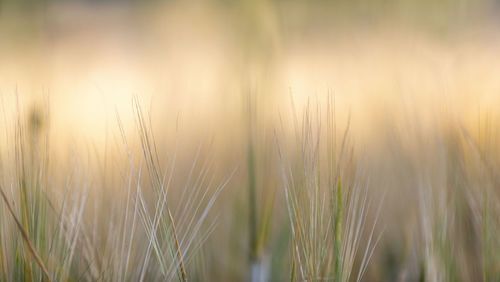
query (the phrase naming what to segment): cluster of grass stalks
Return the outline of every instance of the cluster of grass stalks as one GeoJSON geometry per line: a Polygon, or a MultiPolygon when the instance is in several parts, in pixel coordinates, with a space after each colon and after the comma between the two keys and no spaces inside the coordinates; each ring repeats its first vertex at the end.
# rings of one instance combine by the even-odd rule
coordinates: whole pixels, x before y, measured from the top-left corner
{"type": "Polygon", "coordinates": [[[13,120],[8,119],[4,109],[0,159],[0,281],[235,281],[497,281],[500,277],[500,241],[496,235],[500,229],[499,154],[494,122],[489,120],[479,125],[477,133],[454,122],[442,123],[426,133],[417,126],[408,125],[394,138],[391,134],[390,151],[384,151],[384,158],[377,158],[377,165],[388,165],[393,174],[374,173],[369,164],[370,153],[355,149],[349,117],[346,124],[338,124],[334,98],[329,96],[326,104],[307,105],[299,115],[292,102],[290,117],[281,116],[280,122],[270,130],[258,120],[258,110],[250,107],[247,123],[248,131],[242,139],[241,164],[223,166],[222,177],[218,176],[215,163],[219,161],[201,140],[190,158],[183,158],[182,144],[176,132],[172,147],[153,133],[153,120],[136,99],[132,103],[134,118],[133,128],[128,128],[116,113],[116,135],[104,144],[103,151],[85,152],[74,145],[70,154],[60,154],[51,144],[49,107],[46,103],[27,110],[17,104],[13,120]],[[404,206],[398,213],[390,212],[399,203],[404,206]]]}
{"type": "MultiPolygon", "coordinates": [[[[73,276],[72,272],[79,273],[78,269],[71,269],[76,265],[88,263],[90,259],[85,253],[87,246],[80,235],[82,231],[82,212],[86,203],[87,181],[74,175],[74,171],[67,171],[67,184],[59,188],[63,194],[57,201],[49,195],[54,192],[52,182],[49,176],[50,165],[49,137],[44,133],[49,113],[42,108],[33,108],[25,121],[19,113],[11,129],[5,128],[5,133],[7,148],[1,158],[2,166],[0,185],[3,204],[1,210],[2,218],[0,243],[2,280],[54,280],[66,280],[73,276]],[[82,247],[77,250],[76,245],[82,247]]],[[[75,171],[81,168],[73,167],[75,171]]]]}
{"type": "Polygon", "coordinates": [[[321,107],[306,107],[300,123],[294,112],[295,139],[291,145],[294,149],[283,149],[283,145],[278,145],[282,164],[282,174],[285,185],[285,195],[292,234],[291,254],[291,279],[305,281],[340,281],[361,280],[380,236],[375,234],[375,220],[364,243],[361,242],[362,235],[368,224],[367,219],[370,204],[368,198],[367,185],[362,172],[356,166],[353,148],[349,143],[349,122],[341,138],[341,143],[337,146],[337,127],[335,117],[335,103],[329,99],[326,110],[326,115],[322,116],[321,107]],[[356,274],[354,269],[355,259],[361,259],[356,274]],[[289,152],[286,156],[283,152],[289,152]]]}
{"type": "MultiPolygon", "coordinates": [[[[134,105],[137,129],[134,141],[129,139],[117,114],[117,124],[121,135],[123,158],[116,159],[124,163],[116,164],[118,176],[114,176],[112,170],[96,173],[75,153],[69,167],[58,166],[52,158],[47,127],[48,112],[46,107],[35,108],[26,115],[18,106],[17,120],[11,129],[5,128],[5,148],[2,152],[0,185],[2,198],[0,244],[0,281],[70,281],[75,280],[132,281],[173,280],[187,281],[189,270],[194,268],[194,257],[215,227],[216,219],[208,215],[217,197],[228,183],[231,176],[231,171],[226,179],[219,181],[211,174],[213,160],[200,158],[201,143],[187,177],[173,184],[176,177],[176,151],[165,166],[161,164],[153,134],[141,107],[135,100],[134,105]]],[[[97,160],[95,166],[104,169],[101,161],[97,160]]]]}
{"type": "MultiPolygon", "coordinates": [[[[396,274],[392,279],[399,281],[495,281],[499,279],[498,241],[494,235],[498,228],[498,153],[493,132],[481,132],[481,128],[491,130],[492,126],[478,125],[478,133],[473,133],[456,121],[447,121],[437,125],[433,132],[422,134],[423,130],[408,131],[409,141],[401,139],[393,143],[400,147],[406,146],[404,156],[398,156],[398,162],[406,165],[397,172],[406,176],[404,183],[413,190],[404,196],[416,200],[412,202],[400,196],[399,199],[407,204],[406,209],[412,211],[411,215],[400,219],[400,230],[407,229],[406,238],[407,243],[399,257],[401,265],[396,267],[396,274]]],[[[381,269],[384,261],[376,263],[381,269]]],[[[386,241],[385,245],[392,244],[386,241]]]]}

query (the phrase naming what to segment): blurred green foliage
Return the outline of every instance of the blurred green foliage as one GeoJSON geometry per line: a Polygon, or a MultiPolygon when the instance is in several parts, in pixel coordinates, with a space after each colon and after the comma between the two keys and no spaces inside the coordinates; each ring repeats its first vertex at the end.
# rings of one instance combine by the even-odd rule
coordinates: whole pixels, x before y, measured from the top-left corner
{"type": "MultiPolygon", "coordinates": [[[[193,5],[212,5],[217,9],[223,10],[235,16],[233,23],[240,28],[248,46],[259,46],[272,50],[275,45],[272,36],[262,31],[269,30],[272,25],[278,26],[289,23],[304,22],[316,27],[322,26],[314,23],[322,22],[324,27],[330,27],[334,24],[353,24],[370,26],[377,23],[398,23],[408,26],[436,30],[440,32],[452,29],[457,29],[474,22],[495,19],[500,12],[500,0],[311,0],[307,1],[303,0],[207,0],[205,1],[193,2],[193,5]]],[[[176,0],[0,0],[0,16],[7,16],[14,11],[30,14],[22,18],[24,22],[30,17],[43,17],[44,13],[48,7],[64,4],[82,4],[91,6],[108,5],[130,6],[140,12],[142,6],[157,5],[168,8],[170,4],[174,5],[182,1],[176,0]]],[[[285,30],[276,30],[282,32],[285,30]]]]}

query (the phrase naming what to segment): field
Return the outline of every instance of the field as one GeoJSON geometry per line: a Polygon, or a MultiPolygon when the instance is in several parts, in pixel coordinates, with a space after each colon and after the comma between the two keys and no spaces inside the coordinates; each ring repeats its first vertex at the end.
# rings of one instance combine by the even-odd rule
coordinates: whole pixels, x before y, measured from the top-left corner
{"type": "Polygon", "coordinates": [[[482,281],[500,281],[500,123],[500,32],[497,18],[500,8],[495,1],[416,1],[412,0],[298,1],[128,1],[0,0],[0,281],[482,281]]]}

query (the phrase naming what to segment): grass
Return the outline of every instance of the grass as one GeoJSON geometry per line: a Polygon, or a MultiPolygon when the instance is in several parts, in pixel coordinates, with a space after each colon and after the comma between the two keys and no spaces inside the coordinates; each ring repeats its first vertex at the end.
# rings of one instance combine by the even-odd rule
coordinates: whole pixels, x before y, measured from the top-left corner
{"type": "MultiPolygon", "coordinates": [[[[326,119],[329,121],[326,130],[326,135],[322,132],[321,121],[325,119],[322,115],[319,105],[314,113],[309,106],[305,109],[300,128],[296,128],[296,150],[284,149],[278,140],[287,207],[292,231],[292,280],[313,281],[327,280],[338,281],[350,281],[356,257],[361,244],[361,235],[367,224],[367,215],[368,209],[367,194],[361,177],[356,175],[356,166],[352,149],[349,145],[349,122],[346,128],[339,149],[336,142],[332,142],[332,136],[336,136],[336,131],[334,104],[329,100],[326,119]],[[286,156],[281,152],[295,152],[290,156],[286,156]],[[327,155],[326,159],[320,158],[325,151],[327,155]],[[299,162],[289,160],[299,158],[299,162]]],[[[375,236],[373,225],[362,254],[356,280],[361,280],[380,236],[375,236]]]]}
{"type": "Polygon", "coordinates": [[[498,199],[498,156],[491,124],[483,126],[488,129],[476,135],[454,123],[441,125],[434,134],[426,135],[419,128],[391,140],[391,153],[376,159],[379,165],[393,162],[392,174],[377,175],[370,170],[368,153],[355,146],[350,115],[343,124],[338,122],[334,97],[329,96],[325,105],[309,103],[300,115],[292,102],[290,117],[283,113],[270,134],[255,108],[246,125],[247,135],[242,136],[239,158],[246,169],[238,169],[235,163],[219,165],[228,153],[210,149],[203,139],[196,143],[192,155],[185,149],[179,127],[174,130],[171,143],[162,135],[154,134],[156,128],[150,112],[143,109],[138,99],[133,99],[134,127],[128,129],[117,112],[116,130],[106,142],[104,151],[87,151],[75,145],[67,160],[51,146],[49,106],[44,105],[25,110],[18,104],[12,123],[4,116],[5,129],[0,148],[0,192],[3,203],[0,207],[0,280],[5,281],[262,281],[409,281],[497,281],[500,276],[500,241],[496,235],[500,229],[500,207],[498,199]],[[393,215],[388,210],[402,201],[407,214],[393,215]],[[388,188],[399,187],[399,179],[408,189],[405,194],[388,188]]]}
{"type": "Polygon", "coordinates": [[[28,234],[17,217],[16,216],[13,209],[10,204],[5,193],[4,194],[3,188],[0,187],[0,193],[5,204],[16,224],[28,248],[30,253],[34,258],[36,262],[42,271],[47,281],[51,281],[50,276],[47,269],[42,260],[30,241],[28,234]]]}
{"type": "Polygon", "coordinates": [[[90,190],[94,178],[88,172],[81,175],[82,163],[76,158],[72,170],[67,170],[63,186],[52,187],[53,180],[48,180],[52,172],[47,160],[43,159],[47,154],[38,150],[39,137],[30,120],[23,120],[21,110],[18,110],[13,160],[1,159],[5,163],[14,165],[12,171],[2,170],[2,197],[8,213],[2,209],[3,220],[1,236],[2,280],[54,281],[67,280],[159,280],[173,280],[188,281],[187,266],[215,228],[215,218],[209,219],[209,211],[224,188],[229,182],[231,175],[218,185],[214,177],[209,176],[211,168],[208,161],[199,167],[197,155],[184,185],[172,189],[176,159],[175,154],[167,171],[161,168],[154,138],[138,101],[134,101],[137,120],[138,148],[132,148],[118,115],[117,120],[125,153],[125,166],[119,177],[114,178],[111,171],[106,172],[101,182],[113,186],[124,187],[125,197],[121,194],[114,195],[114,200],[107,205],[97,206],[94,211],[88,208],[87,199],[94,193],[98,193],[98,197],[106,197],[99,186],[94,192],[90,190]],[[173,205],[169,194],[182,192],[181,201],[173,205]],[[17,181],[7,182],[8,173],[16,175],[17,181]],[[92,211],[99,217],[93,223],[90,218],[92,211]],[[5,183],[12,189],[10,193],[3,188],[5,183]],[[143,171],[150,177],[143,177],[143,171]],[[12,201],[15,195],[19,200],[12,201]],[[9,218],[15,225],[8,223],[9,218]]]}

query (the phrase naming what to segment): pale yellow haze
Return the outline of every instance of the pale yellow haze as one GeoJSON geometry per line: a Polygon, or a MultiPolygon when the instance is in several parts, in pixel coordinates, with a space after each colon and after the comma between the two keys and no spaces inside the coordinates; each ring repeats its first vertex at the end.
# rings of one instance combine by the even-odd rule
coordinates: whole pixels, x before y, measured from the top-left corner
{"type": "MultiPolygon", "coordinates": [[[[242,20],[224,10],[198,1],[193,4],[172,4],[145,6],[140,9],[124,5],[108,4],[97,7],[83,4],[67,4],[48,7],[43,18],[34,23],[16,18],[15,14],[1,17],[0,34],[0,92],[4,105],[15,105],[10,102],[17,96],[25,108],[50,101],[52,130],[71,139],[80,138],[101,142],[109,128],[116,125],[115,110],[128,127],[133,120],[132,97],[137,96],[144,106],[160,117],[162,127],[174,127],[180,115],[183,126],[194,131],[208,123],[210,134],[227,133],[225,126],[243,124],[245,107],[250,92],[266,119],[275,120],[289,112],[292,98],[299,112],[307,101],[312,105],[323,104],[328,94],[335,97],[338,119],[344,121],[351,112],[354,136],[359,137],[357,143],[369,143],[382,125],[408,119],[416,120],[422,128],[432,127],[437,120],[449,119],[473,128],[481,116],[490,116],[493,120],[500,112],[500,36],[493,24],[471,25],[443,35],[381,21],[377,24],[336,26],[332,23],[318,21],[315,27],[294,26],[283,28],[276,11],[265,5],[255,5],[257,18],[242,12],[242,20]]],[[[15,109],[3,109],[8,114],[14,114],[15,109]]],[[[286,10],[293,17],[295,9],[286,10]]]]}

